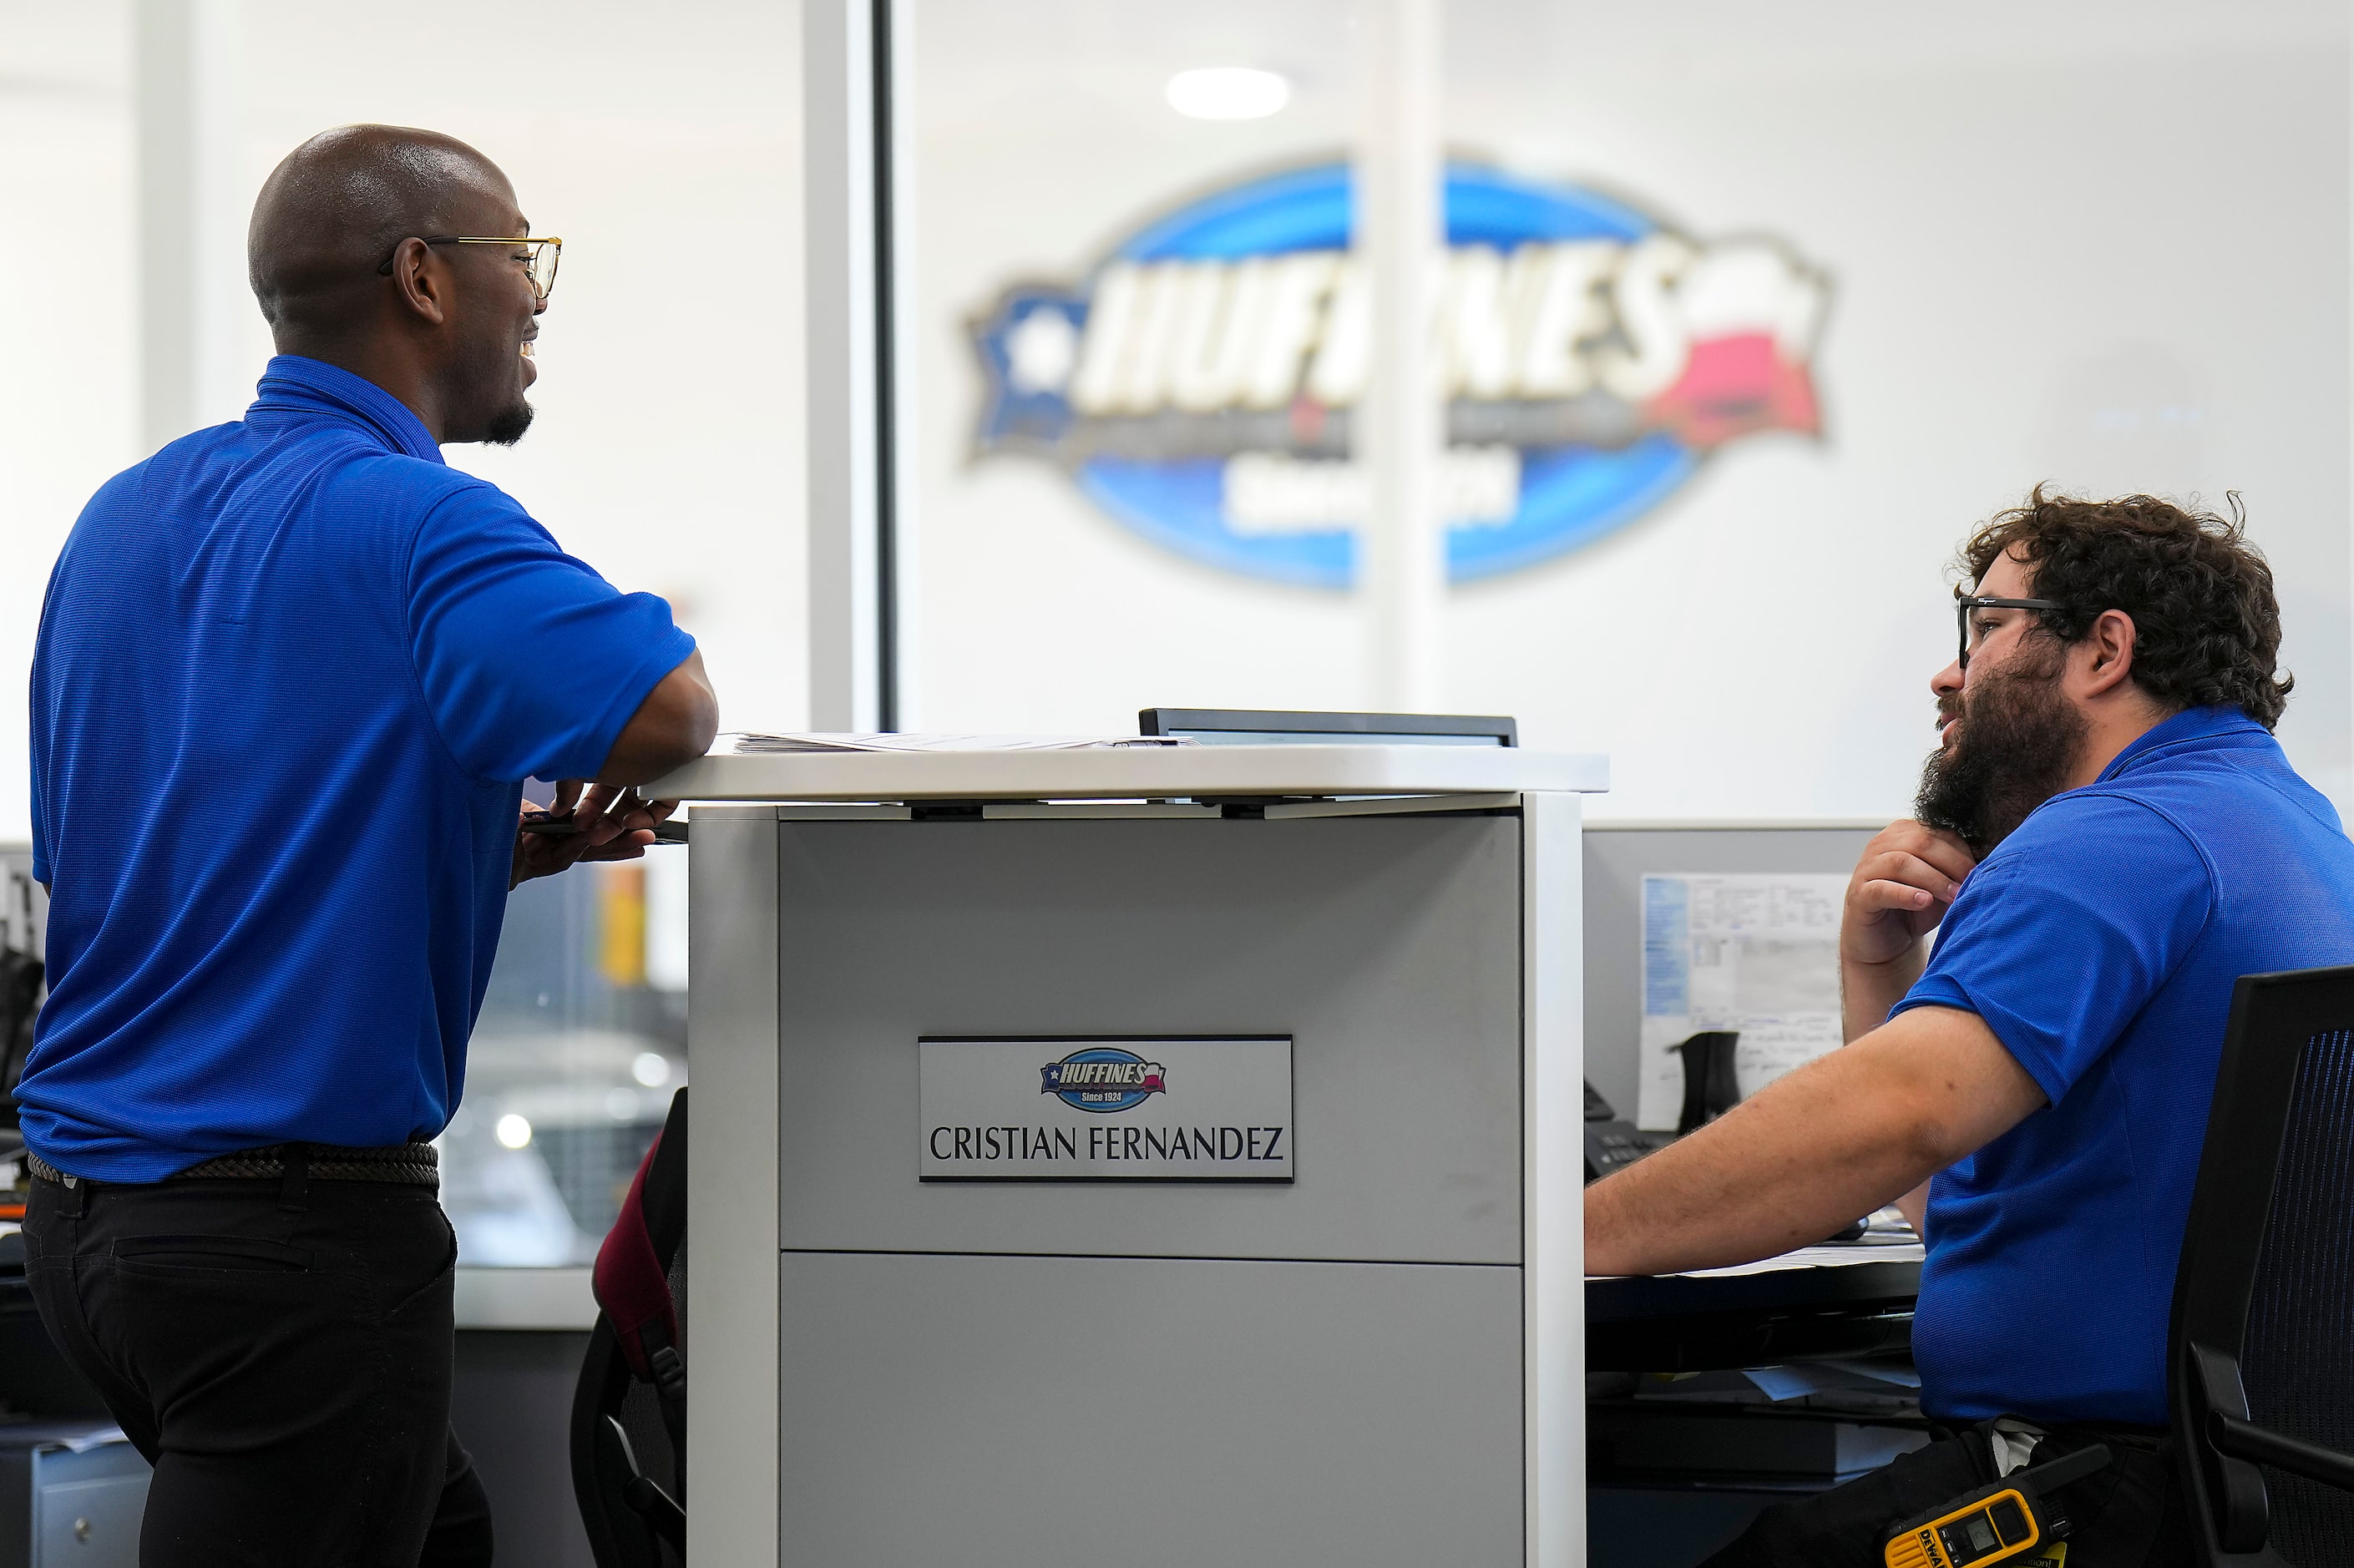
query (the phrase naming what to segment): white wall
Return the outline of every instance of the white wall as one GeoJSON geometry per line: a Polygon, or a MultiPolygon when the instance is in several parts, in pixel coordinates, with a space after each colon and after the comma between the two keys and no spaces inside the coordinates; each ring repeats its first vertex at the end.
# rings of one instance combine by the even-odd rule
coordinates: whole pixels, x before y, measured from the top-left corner
{"type": "Polygon", "coordinates": [[[371,7],[248,0],[249,137],[256,185],[292,146],[327,125],[366,120],[434,127],[470,141],[505,168],[536,231],[566,238],[560,277],[537,344],[536,423],[515,449],[447,448],[450,460],[513,493],[569,548],[624,588],[663,593],[702,644],[729,727],[794,721],[805,706],[801,452],[798,6],[746,0],[655,8],[612,0],[482,0],[409,12],[397,27],[371,7]]]}
{"type": "MultiPolygon", "coordinates": [[[[599,0],[554,5],[502,0],[410,10],[395,23],[371,6],[245,0],[241,25],[242,204],[286,152],[320,129],[361,120],[429,126],[469,140],[507,171],[536,230],[567,238],[559,281],[542,328],[535,428],[513,450],[453,446],[447,457],[514,493],[563,544],[623,588],[663,593],[703,645],[728,726],[795,725],[806,710],[801,431],[798,7],[748,0],[660,9],[599,0]]],[[[0,198],[24,218],[75,230],[71,238],[0,247],[0,270],[21,302],[0,325],[0,529],[19,568],[0,579],[0,657],[21,673],[0,683],[0,839],[21,837],[27,819],[24,688],[43,578],[80,506],[107,476],[138,459],[129,6],[118,0],[58,8],[0,0],[0,198]]],[[[259,312],[237,300],[249,387],[271,351],[259,312]]],[[[211,417],[236,417],[235,397],[211,417]]]]}
{"type": "MultiPolygon", "coordinates": [[[[1459,0],[1447,7],[1449,136],[1458,150],[1624,192],[1699,237],[1768,231],[1832,273],[1836,293],[1816,366],[1828,435],[1738,441],[1649,517],[1596,547],[1450,596],[1447,705],[1518,715],[1528,744],[1609,751],[1618,781],[1605,815],[1892,815],[1903,809],[1931,737],[1925,681],[1952,654],[1945,566],[1967,528],[2043,478],[2096,492],[2143,490],[2215,502],[2236,487],[2279,574],[2296,695],[2280,732],[2299,766],[2346,804],[2354,787],[2354,672],[2349,672],[2347,13],[2336,4],[1993,5],[1935,13],[1838,0],[1768,11],[1720,0],[1662,8],[1459,0]]],[[[964,323],[1017,278],[1071,278],[1150,215],[1267,164],[1341,152],[1354,125],[1348,9],[1341,5],[924,0],[917,7],[919,401],[912,715],[929,728],[1123,728],[1140,705],[1365,706],[1359,605],[1349,596],[1250,583],[1181,561],[1098,516],[1058,472],[1033,461],[970,456],[978,393],[964,323]],[[1267,65],[1296,79],[1295,104],[1275,119],[1222,125],[1180,120],[1159,98],[1170,71],[1207,63],[1267,65]]]]}
{"type": "Polygon", "coordinates": [[[134,459],[139,389],[136,375],[137,308],[128,6],[115,0],[67,7],[0,0],[0,209],[11,214],[7,243],[0,244],[0,289],[14,305],[0,314],[0,556],[7,565],[0,573],[0,841],[25,841],[29,833],[27,679],[48,571],[76,514],[97,485],[134,459]]]}

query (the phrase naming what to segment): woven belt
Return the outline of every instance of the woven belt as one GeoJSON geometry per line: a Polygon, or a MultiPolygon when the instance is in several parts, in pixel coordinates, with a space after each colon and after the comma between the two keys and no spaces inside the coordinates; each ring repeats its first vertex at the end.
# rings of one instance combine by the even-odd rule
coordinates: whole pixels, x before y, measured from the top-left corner
{"type": "MultiPolygon", "coordinates": [[[[438,1188],[438,1150],[429,1142],[363,1149],[322,1145],[276,1145],[218,1157],[177,1172],[164,1180],[283,1180],[287,1173],[287,1150],[300,1147],[307,1150],[307,1174],[312,1179],[414,1184],[438,1188]]],[[[27,1150],[27,1165],[35,1177],[71,1186],[75,1181],[27,1150]]]]}

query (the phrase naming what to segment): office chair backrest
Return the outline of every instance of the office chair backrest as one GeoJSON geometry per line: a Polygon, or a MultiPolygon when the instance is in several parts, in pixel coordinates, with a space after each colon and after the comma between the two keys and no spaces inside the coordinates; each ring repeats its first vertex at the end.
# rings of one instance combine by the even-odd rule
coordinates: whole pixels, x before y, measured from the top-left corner
{"type": "Polygon", "coordinates": [[[597,1261],[595,1282],[600,1308],[576,1391],[569,1437],[576,1495],[598,1568],[682,1568],[684,1526],[675,1510],[685,1498],[687,1089],[676,1092],[665,1125],[643,1160],[597,1261]]]}
{"type": "Polygon", "coordinates": [[[2222,1451],[2214,1434],[2221,1418],[2237,1417],[2286,1439],[2343,1454],[2354,1451],[2354,967],[2242,977],[2235,991],[2177,1279],[2170,1340],[2170,1393],[2178,1464],[2197,1544],[2211,1564],[2289,1564],[2308,1568],[2354,1563],[2354,1494],[2222,1451]]]}

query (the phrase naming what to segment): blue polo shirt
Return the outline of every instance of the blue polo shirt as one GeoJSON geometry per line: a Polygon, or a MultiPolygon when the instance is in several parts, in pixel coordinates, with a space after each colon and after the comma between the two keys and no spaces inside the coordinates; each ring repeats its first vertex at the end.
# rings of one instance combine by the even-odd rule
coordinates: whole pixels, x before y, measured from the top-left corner
{"type": "Polygon", "coordinates": [[[105,1181],[150,1181],[222,1152],[291,1140],[366,1147],[438,1135],[454,1107],[503,918],[523,779],[590,776],[645,696],[695,647],[657,598],[619,593],[493,485],[449,468],[417,417],[374,384],[317,361],[273,358],[244,420],[189,435],[107,482],[83,510],[50,576],[33,665],[30,703],[35,874],[49,885],[49,994],[18,1093],[27,1143],[60,1170],[105,1181]]]}
{"type": "Polygon", "coordinates": [[[1895,1011],[1930,1004],[1976,1012],[2043,1090],[2050,1105],[1932,1181],[1928,1208],[1929,1249],[1913,1335],[1926,1410],[1956,1421],[2010,1413],[2046,1422],[2166,1423],[2166,1346],[2176,1269],[2235,980],[2243,974],[2354,963],[2354,851],[2331,804],[2291,769],[2274,737],[2236,708],[2211,707],[2179,714],[2136,740],[2092,785],[2052,798],[1965,880],[1923,976],[1895,1011]]]}

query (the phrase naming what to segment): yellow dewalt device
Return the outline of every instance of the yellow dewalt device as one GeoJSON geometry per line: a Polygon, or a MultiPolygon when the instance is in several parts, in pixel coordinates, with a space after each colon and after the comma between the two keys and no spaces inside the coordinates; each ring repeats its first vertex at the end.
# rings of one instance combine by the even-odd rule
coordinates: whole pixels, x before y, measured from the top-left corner
{"type": "Polygon", "coordinates": [[[2108,1447],[2095,1444],[2034,1468],[2022,1470],[1894,1527],[1884,1543],[1884,1568],[1982,1568],[2005,1562],[2028,1568],[2030,1552],[2054,1562],[2054,1547],[2070,1531],[2066,1520],[2048,1505],[2044,1494],[2100,1471],[2112,1461],[2108,1447]]]}

